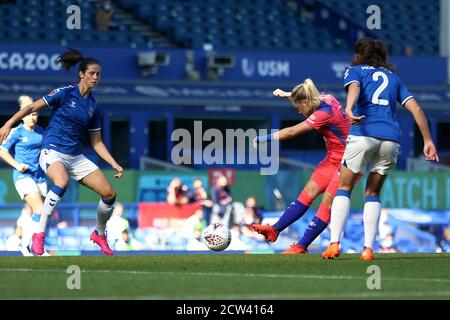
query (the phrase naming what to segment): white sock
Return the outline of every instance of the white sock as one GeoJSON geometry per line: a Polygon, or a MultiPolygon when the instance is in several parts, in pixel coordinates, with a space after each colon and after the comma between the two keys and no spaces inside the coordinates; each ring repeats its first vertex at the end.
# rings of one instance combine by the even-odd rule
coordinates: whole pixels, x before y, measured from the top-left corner
{"type": "MultiPolygon", "coordinates": [[[[338,195],[338,192],[334,199],[332,204],[330,226],[330,231],[331,235],[330,242],[339,242],[340,237],[343,231],[344,226],[350,211],[350,203],[349,192],[348,195],[338,195]]],[[[337,192],[342,191],[341,189],[337,192]]]]}
{"type": "Polygon", "coordinates": [[[110,204],[106,204],[102,198],[99,202],[97,212],[97,220],[96,229],[99,235],[103,235],[105,233],[106,225],[107,222],[110,218],[112,214],[114,207],[114,203],[110,204]]]}
{"type": "Polygon", "coordinates": [[[39,226],[38,230],[38,234],[39,233],[45,232],[48,216],[52,215],[58,204],[61,199],[58,195],[51,190],[47,193],[44,203],[43,209],[41,213],[39,226]]]}
{"type": "Polygon", "coordinates": [[[26,248],[27,247],[31,244],[32,235],[37,232],[38,232],[37,229],[39,225],[39,222],[40,214],[32,214],[31,220],[26,222],[22,224],[22,236],[21,243],[22,247],[26,248]]]}
{"type": "Polygon", "coordinates": [[[366,198],[363,215],[364,228],[365,242],[363,246],[368,247],[373,249],[373,244],[377,235],[379,220],[381,213],[381,203],[378,201],[369,201],[368,202],[366,198]]]}
{"type": "Polygon", "coordinates": [[[40,218],[41,214],[39,213],[33,213],[32,216],[32,233],[38,233],[39,231],[40,222],[40,218]]]}

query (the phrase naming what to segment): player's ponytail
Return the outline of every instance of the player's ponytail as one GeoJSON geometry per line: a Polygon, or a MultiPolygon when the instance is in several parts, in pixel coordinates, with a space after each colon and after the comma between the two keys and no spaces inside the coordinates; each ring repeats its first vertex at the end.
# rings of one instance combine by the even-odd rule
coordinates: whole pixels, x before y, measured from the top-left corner
{"type": "Polygon", "coordinates": [[[306,106],[306,110],[302,111],[305,116],[309,116],[311,114],[319,107],[321,102],[320,99],[320,94],[316,87],[314,83],[311,79],[305,79],[304,82],[296,86],[291,92],[291,100],[294,104],[299,103],[305,101],[306,106]]]}
{"type": "Polygon", "coordinates": [[[33,99],[29,96],[23,95],[18,98],[18,100],[20,109],[21,109],[33,103],[33,99]]]}
{"type": "Polygon", "coordinates": [[[69,71],[71,67],[72,67],[78,63],[80,63],[79,67],[78,72],[83,72],[83,73],[87,70],[88,66],[92,64],[96,64],[100,65],[99,61],[97,59],[89,57],[84,57],[82,53],[76,49],[70,48],[66,52],[62,54],[57,58],[57,62],[61,63],[62,67],[66,70],[69,71]]]}
{"type": "Polygon", "coordinates": [[[69,48],[66,52],[57,57],[57,62],[61,63],[62,67],[67,71],[69,71],[71,67],[75,65],[84,59],[84,58],[83,54],[79,51],[75,49],[71,48],[69,48]]]}

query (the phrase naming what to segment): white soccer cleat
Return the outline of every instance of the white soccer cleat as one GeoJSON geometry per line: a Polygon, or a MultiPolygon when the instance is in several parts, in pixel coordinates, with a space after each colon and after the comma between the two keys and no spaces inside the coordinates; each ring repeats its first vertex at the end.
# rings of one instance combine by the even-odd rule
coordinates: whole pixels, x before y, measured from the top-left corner
{"type": "Polygon", "coordinates": [[[33,255],[28,248],[28,247],[19,246],[19,250],[22,254],[24,256],[33,256],[33,255]]]}

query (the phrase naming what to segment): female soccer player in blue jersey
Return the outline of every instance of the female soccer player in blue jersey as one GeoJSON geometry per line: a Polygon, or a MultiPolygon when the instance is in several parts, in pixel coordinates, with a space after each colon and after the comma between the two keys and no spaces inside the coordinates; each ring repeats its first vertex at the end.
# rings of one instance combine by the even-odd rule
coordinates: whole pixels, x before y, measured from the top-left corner
{"type": "MultiPolygon", "coordinates": [[[[39,166],[39,158],[44,130],[37,125],[38,115],[34,112],[23,118],[21,124],[13,129],[3,145],[0,148],[0,157],[7,163],[14,168],[13,175],[13,180],[17,191],[21,199],[28,204],[32,211],[33,229],[37,232],[41,213],[43,206],[43,199],[47,193],[47,184],[45,174],[39,166]]],[[[33,102],[30,96],[19,96],[19,103],[21,109],[33,102]]],[[[22,239],[22,247],[25,253],[30,243],[32,234],[28,235],[24,233],[22,239]]]]}
{"type": "Polygon", "coordinates": [[[25,107],[8,120],[0,130],[0,140],[3,141],[8,135],[14,123],[31,113],[35,112],[47,106],[52,109],[49,124],[45,132],[39,162],[41,167],[52,181],[54,185],[47,194],[41,214],[39,232],[33,235],[32,251],[40,256],[44,251],[45,224],[48,216],[52,214],[65,191],[71,178],[93,190],[101,196],[98,207],[96,229],[90,234],[90,239],[100,247],[103,253],[109,255],[113,254],[107,242],[105,231],[106,223],[111,215],[116,196],[116,192],[101,170],[82,154],[82,143],[83,135],[88,131],[92,146],[98,155],[108,163],[117,173],[113,176],[117,179],[123,175],[123,169],[110,154],[102,140],[101,134],[100,109],[95,100],[91,91],[96,87],[100,78],[101,67],[97,59],[87,57],[83,57],[82,53],[74,49],[71,49],[59,56],[58,60],[67,71],[79,62],[78,72],[79,80],[78,85],[71,85],[54,90],[44,97],[25,107]]]}
{"type": "Polygon", "coordinates": [[[369,164],[369,174],[365,190],[365,203],[363,216],[365,239],[364,246],[361,256],[361,260],[373,260],[373,245],[378,227],[378,223],[381,211],[380,195],[383,184],[390,171],[395,167],[399,152],[400,128],[396,115],[396,105],[397,101],[404,107],[411,112],[419,128],[423,138],[424,144],[423,152],[426,160],[439,161],[438,155],[430,133],[426,118],[421,108],[402,82],[392,71],[392,67],[387,60],[387,49],[382,41],[368,38],[362,38],[355,44],[355,58],[344,77],[344,86],[347,91],[346,112],[352,124],[343,158],[343,163],[341,167],[339,188],[333,201],[330,226],[331,234],[330,245],[322,255],[326,259],[332,259],[340,255],[339,240],[350,210],[350,196],[357,176],[363,172],[369,164]]]}

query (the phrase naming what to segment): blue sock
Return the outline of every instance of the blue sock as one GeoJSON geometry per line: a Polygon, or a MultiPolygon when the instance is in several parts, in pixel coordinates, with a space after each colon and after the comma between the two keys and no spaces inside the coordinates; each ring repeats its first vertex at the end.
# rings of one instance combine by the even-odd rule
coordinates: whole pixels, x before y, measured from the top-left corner
{"type": "Polygon", "coordinates": [[[39,223],[40,219],[40,216],[42,215],[35,213],[33,213],[32,216],[32,221],[39,223]]]}
{"type": "Polygon", "coordinates": [[[274,226],[275,229],[279,232],[283,231],[286,228],[294,222],[303,216],[306,211],[308,210],[309,206],[304,205],[303,203],[298,200],[294,202],[285,210],[283,214],[274,226]]]}
{"type": "Polygon", "coordinates": [[[300,245],[304,248],[307,249],[310,244],[318,237],[327,226],[328,224],[326,223],[316,216],[315,216],[310,223],[305,231],[305,232],[302,238],[298,243],[300,245]]]}
{"type": "Polygon", "coordinates": [[[51,191],[53,192],[61,198],[63,197],[66,191],[66,189],[64,188],[62,188],[56,185],[53,185],[50,190],[51,191]]]}

